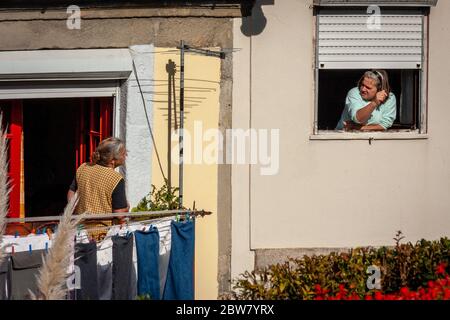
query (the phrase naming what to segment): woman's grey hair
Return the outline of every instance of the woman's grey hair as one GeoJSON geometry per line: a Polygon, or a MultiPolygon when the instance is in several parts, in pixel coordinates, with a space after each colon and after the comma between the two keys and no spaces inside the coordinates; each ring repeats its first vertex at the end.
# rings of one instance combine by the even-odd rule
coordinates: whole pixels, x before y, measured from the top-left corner
{"type": "Polygon", "coordinates": [[[376,84],[378,91],[385,90],[387,94],[389,94],[391,90],[390,86],[387,72],[384,70],[374,70],[370,71],[366,71],[359,81],[358,82],[358,87],[361,87],[362,83],[366,77],[367,78],[377,81],[376,82],[376,84]]]}
{"type": "Polygon", "coordinates": [[[125,144],[121,139],[113,137],[102,140],[92,156],[92,164],[97,164],[101,165],[106,166],[113,160],[117,160],[121,155],[125,149],[125,144]]]}

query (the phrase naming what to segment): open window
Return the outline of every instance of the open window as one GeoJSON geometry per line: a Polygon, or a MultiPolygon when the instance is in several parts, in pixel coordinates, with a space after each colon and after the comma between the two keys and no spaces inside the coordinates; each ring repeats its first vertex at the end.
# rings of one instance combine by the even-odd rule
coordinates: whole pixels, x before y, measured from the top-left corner
{"type": "MultiPolygon", "coordinates": [[[[358,81],[361,76],[366,70],[363,69],[359,70],[319,70],[319,82],[322,90],[319,90],[318,101],[318,131],[325,131],[334,130],[340,118],[344,105],[347,92],[344,88],[351,88],[356,87],[358,81]]],[[[392,127],[388,130],[395,131],[417,131],[420,127],[420,105],[419,101],[420,97],[420,70],[409,70],[393,69],[387,71],[389,75],[389,81],[393,92],[396,96],[397,100],[397,116],[392,127]]]]}
{"type": "Polygon", "coordinates": [[[23,108],[22,101],[18,100],[0,100],[0,112],[2,115],[2,126],[3,130],[6,130],[6,137],[8,149],[8,176],[11,187],[11,191],[9,195],[9,216],[12,216],[12,211],[18,217],[21,211],[23,213],[23,207],[21,204],[21,190],[23,189],[23,185],[21,177],[21,160],[22,152],[23,130],[22,131],[23,123],[22,112],[23,108]]]}
{"type": "Polygon", "coordinates": [[[79,165],[90,160],[91,155],[100,141],[112,135],[112,129],[113,97],[87,97],[83,98],[53,98],[0,100],[0,111],[3,115],[3,126],[8,129],[7,135],[8,147],[8,171],[12,189],[9,198],[9,207],[8,218],[47,216],[55,216],[61,214],[67,202],[66,197],[67,191],[79,165]]]}
{"type": "Polygon", "coordinates": [[[316,72],[315,76],[316,96],[316,107],[314,129],[314,134],[334,132],[345,105],[345,99],[349,90],[357,86],[357,82],[365,71],[375,69],[383,69],[388,72],[391,88],[397,99],[397,116],[392,127],[387,132],[403,132],[426,133],[426,107],[427,41],[428,8],[381,8],[377,17],[367,13],[367,6],[343,8],[318,7],[315,11],[316,17],[316,72]]]}

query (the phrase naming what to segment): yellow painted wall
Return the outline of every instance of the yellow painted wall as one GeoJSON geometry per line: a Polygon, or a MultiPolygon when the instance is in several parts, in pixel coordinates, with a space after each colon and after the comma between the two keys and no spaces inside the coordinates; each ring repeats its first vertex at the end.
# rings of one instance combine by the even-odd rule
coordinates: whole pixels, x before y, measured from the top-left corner
{"type": "MultiPolygon", "coordinates": [[[[217,196],[218,175],[217,164],[210,165],[202,164],[184,164],[184,206],[192,208],[194,200],[197,209],[212,211],[212,215],[198,218],[196,222],[195,273],[195,299],[217,299],[218,291],[217,271],[218,255],[217,196]]],[[[220,68],[220,59],[189,54],[185,54],[185,129],[193,134],[194,121],[202,121],[203,131],[210,128],[217,128],[219,120],[220,68]]],[[[166,66],[170,58],[177,66],[176,81],[176,104],[179,109],[179,70],[180,56],[175,48],[156,48],[154,72],[153,125],[156,143],[164,172],[167,177],[167,156],[168,144],[167,140],[168,76],[166,66]]],[[[163,184],[163,179],[155,151],[153,151],[152,164],[152,183],[159,187],[163,184]]],[[[178,165],[172,162],[172,186],[178,186],[178,165]]],[[[172,148],[177,146],[177,141],[172,142],[172,148]]],[[[179,126],[179,113],[176,120],[179,126]]],[[[188,154],[187,146],[184,154],[188,154]]],[[[204,148],[209,143],[203,143],[204,148]]],[[[177,153],[171,155],[177,158],[177,153]]]]}

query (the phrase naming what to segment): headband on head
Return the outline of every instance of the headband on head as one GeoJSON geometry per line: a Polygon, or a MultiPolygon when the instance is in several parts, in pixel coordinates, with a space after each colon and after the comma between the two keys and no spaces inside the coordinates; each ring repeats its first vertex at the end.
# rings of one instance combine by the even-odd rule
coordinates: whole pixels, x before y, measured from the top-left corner
{"type": "Polygon", "coordinates": [[[382,74],[376,70],[373,70],[372,73],[374,73],[379,79],[381,83],[382,86],[383,84],[383,82],[384,78],[382,74]]]}

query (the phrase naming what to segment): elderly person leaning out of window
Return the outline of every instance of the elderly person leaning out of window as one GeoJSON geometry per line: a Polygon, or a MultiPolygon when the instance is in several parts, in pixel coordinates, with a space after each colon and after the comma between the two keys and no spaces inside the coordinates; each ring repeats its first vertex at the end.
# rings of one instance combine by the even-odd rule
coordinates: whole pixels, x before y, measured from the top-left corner
{"type": "Polygon", "coordinates": [[[369,131],[384,131],[391,127],[396,117],[396,96],[391,92],[387,73],[383,70],[366,71],[359,81],[358,86],[350,90],[347,95],[344,109],[342,113],[341,118],[335,130],[344,130],[348,131],[352,130],[369,131]]]}
{"type": "MultiPolygon", "coordinates": [[[[92,214],[128,212],[130,207],[126,197],[125,186],[125,182],[121,174],[113,169],[125,164],[127,153],[124,142],[117,138],[111,137],[101,141],[92,156],[92,161],[89,163],[84,163],[77,169],[76,174],[67,194],[68,202],[74,195],[77,191],[79,195],[79,201],[75,210],[75,214],[87,213],[92,214]]],[[[89,236],[98,241],[104,238],[107,232],[104,226],[109,226],[113,223],[109,221],[100,222],[96,221],[85,221],[83,226],[87,227],[89,236]]],[[[119,222],[124,223],[123,217],[121,217],[119,222]]]]}

